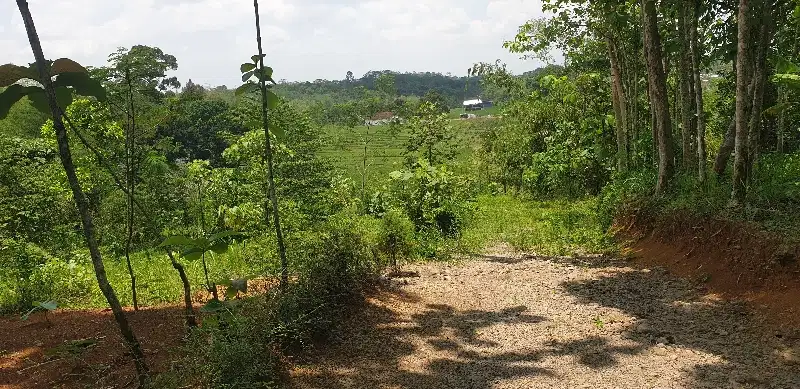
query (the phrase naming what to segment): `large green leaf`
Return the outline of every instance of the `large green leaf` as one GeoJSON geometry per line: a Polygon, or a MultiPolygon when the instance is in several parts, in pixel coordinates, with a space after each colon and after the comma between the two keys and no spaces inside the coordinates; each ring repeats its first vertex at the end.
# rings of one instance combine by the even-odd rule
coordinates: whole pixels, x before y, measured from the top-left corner
{"type": "Polygon", "coordinates": [[[58,105],[62,110],[63,113],[68,106],[72,103],[73,99],[72,91],[65,87],[59,87],[55,89],[56,95],[56,100],[58,105]]]}
{"type": "Polygon", "coordinates": [[[248,93],[253,93],[257,92],[260,88],[257,84],[250,82],[248,82],[236,89],[235,94],[237,96],[248,93]]]}
{"type": "Polygon", "coordinates": [[[278,96],[273,92],[271,90],[267,89],[266,93],[267,97],[267,105],[269,109],[275,109],[277,106],[280,100],[278,96]]]}
{"type": "Polygon", "coordinates": [[[25,87],[15,84],[10,86],[2,92],[0,92],[0,119],[4,119],[8,114],[12,106],[25,96],[26,92],[25,87]]]}
{"type": "Polygon", "coordinates": [[[267,56],[264,54],[260,54],[262,55],[253,55],[251,58],[254,64],[259,62],[260,58],[267,56]]]}
{"type": "Polygon", "coordinates": [[[195,246],[195,241],[189,237],[183,236],[171,236],[164,240],[158,247],[174,246],[193,247],[195,246]]]}
{"type": "Polygon", "coordinates": [[[98,101],[106,101],[107,95],[102,83],[91,78],[87,73],[68,72],[66,73],[59,74],[54,83],[54,86],[66,86],[73,87],[78,94],[85,96],[91,96],[97,98],[98,101]]]}
{"type": "Polygon", "coordinates": [[[206,313],[217,313],[226,310],[225,304],[220,301],[216,299],[212,299],[202,307],[200,309],[201,312],[206,313]]]}
{"type": "Polygon", "coordinates": [[[34,305],[46,310],[51,311],[56,310],[58,306],[57,302],[53,300],[47,300],[49,301],[39,302],[34,302],[34,305]]]}
{"type": "Polygon", "coordinates": [[[26,87],[27,95],[33,106],[35,108],[41,112],[48,115],[52,115],[46,94],[44,89],[36,87],[26,87]]]}
{"type": "Polygon", "coordinates": [[[38,80],[37,75],[28,68],[11,64],[0,65],[0,87],[6,87],[11,85],[22,79],[27,79],[38,80]]]}
{"type": "Polygon", "coordinates": [[[213,252],[217,254],[221,254],[227,252],[227,251],[229,247],[228,243],[223,241],[219,241],[214,243],[213,243],[209,249],[213,252]]]}
{"type": "Polygon", "coordinates": [[[88,73],[84,67],[78,63],[68,58],[61,58],[54,61],[51,67],[50,73],[52,77],[53,76],[61,74],[70,72],[75,73],[88,73]]]}
{"type": "Polygon", "coordinates": [[[263,77],[264,81],[268,81],[274,83],[274,81],[272,78],[273,73],[273,69],[270,67],[265,67],[263,72],[255,71],[254,72],[255,75],[260,81],[263,77]]]}
{"type": "Polygon", "coordinates": [[[780,103],[773,106],[765,110],[765,113],[772,116],[777,116],[781,113],[793,107],[794,104],[789,102],[784,102],[786,103],[780,103]]]}
{"type": "Polygon", "coordinates": [[[240,69],[241,73],[246,73],[256,69],[257,66],[253,63],[244,63],[240,65],[240,69]]]}
{"type": "Polygon", "coordinates": [[[776,74],[772,77],[774,82],[788,87],[793,89],[800,90],[800,74],[776,74]]]}
{"type": "Polygon", "coordinates": [[[800,73],[800,66],[793,63],[784,57],[777,55],[771,56],[771,61],[775,66],[775,73],[800,73]]]}
{"type": "Polygon", "coordinates": [[[254,75],[255,71],[253,70],[254,71],[250,71],[243,73],[241,78],[242,80],[242,82],[246,82],[254,75]]]}
{"type": "Polygon", "coordinates": [[[189,261],[195,261],[201,258],[205,250],[198,248],[191,248],[181,253],[181,256],[185,259],[189,261]]]}

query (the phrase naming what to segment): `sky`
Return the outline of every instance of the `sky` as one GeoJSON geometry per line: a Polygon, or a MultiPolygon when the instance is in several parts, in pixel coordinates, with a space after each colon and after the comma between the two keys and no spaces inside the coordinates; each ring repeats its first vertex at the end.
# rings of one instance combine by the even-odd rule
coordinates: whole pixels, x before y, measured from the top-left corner
{"type": "MultiPolygon", "coordinates": [[[[273,67],[275,79],[302,81],[318,79],[343,79],[349,70],[359,77],[370,70],[428,71],[466,75],[466,70],[477,62],[504,61],[512,72],[519,73],[537,68],[541,63],[523,60],[503,48],[502,43],[513,38],[519,25],[529,19],[543,16],[540,0],[260,0],[261,21],[267,65],[273,67]]],[[[257,53],[252,0],[28,0],[46,57],[51,59],[69,57],[86,66],[104,66],[109,54],[119,48],[140,44],[159,47],[165,52],[177,57],[179,69],[174,73],[183,84],[190,78],[196,83],[209,86],[224,85],[234,87],[240,84],[239,65],[257,53]]],[[[0,63],[26,64],[34,61],[15,1],[0,1],[0,63]]]]}

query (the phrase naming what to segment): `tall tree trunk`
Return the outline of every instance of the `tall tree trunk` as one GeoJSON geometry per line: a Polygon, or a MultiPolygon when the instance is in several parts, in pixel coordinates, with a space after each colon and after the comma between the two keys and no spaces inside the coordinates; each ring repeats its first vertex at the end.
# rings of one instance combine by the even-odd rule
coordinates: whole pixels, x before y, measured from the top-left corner
{"type": "MultiPolygon", "coordinates": [[[[273,156],[271,146],[271,141],[269,131],[266,77],[260,77],[259,82],[262,98],[262,115],[265,138],[265,146],[263,158],[267,165],[268,171],[268,192],[269,204],[265,204],[265,214],[270,205],[271,205],[281,267],[281,278],[280,285],[282,291],[286,291],[288,284],[288,265],[283,235],[280,222],[279,209],[275,187],[274,177],[273,156]]],[[[259,7],[258,0],[254,0],[254,9],[256,22],[258,53],[259,51],[259,66],[258,71],[264,71],[265,67],[261,33],[259,7]]]]}
{"type": "Polygon", "coordinates": [[[667,89],[664,65],[662,63],[663,56],[661,38],[658,29],[658,24],[655,0],[642,0],[642,6],[645,49],[647,59],[648,79],[651,91],[651,105],[654,109],[657,128],[659,157],[659,167],[658,180],[655,193],[660,194],[666,190],[674,172],[674,157],[672,141],[672,132],[667,89]]]}
{"type": "MultiPolygon", "coordinates": [[[[784,142],[784,138],[786,131],[786,117],[785,110],[780,112],[778,121],[777,125],[776,134],[777,151],[779,154],[783,154],[785,150],[784,142]]],[[[778,86],[778,99],[780,104],[786,104],[788,98],[786,89],[782,86],[778,86]]]]}
{"type": "Polygon", "coordinates": [[[690,171],[693,167],[694,153],[692,149],[692,138],[695,132],[693,125],[693,119],[695,115],[695,97],[693,87],[694,79],[692,75],[692,55],[691,46],[689,40],[691,34],[688,32],[689,20],[693,18],[687,5],[688,1],[684,1],[683,5],[679,11],[678,32],[678,36],[680,47],[680,51],[678,61],[678,78],[680,85],[679,89],[681,96],[681,131],[682,153],[682,163],[684,171],[690,171]]]}
{"type": "Polygon", "coordinates": [[[735,117],[730,123],[726,132],[715,159],[713,170],[719,177],[723,176],[727,167],[727,164],[734,149],[735,144],[736,126],[735,117]]]}
{"type": "Polygon", "coordinates": [[[128,88],[128,101],[127,130],[125,136],[126,179],[127,195],[127,215],[126,219],[127,229],[125,252],[126,263],[130,278],[133,306],[135,311],[139,310],[136,286],[136,278],[134,270],[132,266],[130,255],[133,237],[133,229],[135,213],[133,205],[132,197],[135,191],[134,171],[133,167],[135,138],[135,109],[133,99],[133,88],[129,68],[126,72],[125,77],[128,88]]]}
{"type": "MultiPolygon", "coordinates": [[[[705,182],[707,177],[707,169],[706,165],[707,157],[705,136],[706,128],[706,121],[701,76],[701,61],[700,44],[698,34],[698,21],[701,16],[701,5],[699,0],[687,0],[686,6],[692,5],[693,13],[689,20],[689,24],[691,59],[694,82],[694,87],[696,111],[696,144],[698,163],[698,178],[701,183],[705,182]]],[[[727,154],[730,155],[730,150],[727,154]]]]}
{"type": "Polygon", "coordinates": [[[78,180],[72,158],[65,127],[62,118],[63,113],[57,103],[54,89],[38,35],[26,0],[17,0],[17,4],[21,14],[32,50],[35,57],[40,79],[45,88],[56,134],[59,153],[73,196],[81,218],[82,227],[87,244],[99,287],[108,302],[121,333],[130,351],[134,361],[138,379],[141,386],[146,385],[148,377],[148,368],[140,345],[128,321],[115,292],[107,279],[102,257],[96,240],[93,223],[87,200],[78,180]]]}
{"type": "Polygon", "coordinates": [[[755,68],[753,74],[753,85],[751,111],[748,126],[748,146],[747,179],[748,185],[752,179],[753,171],[757,163],[762,125],[762,115],[764,95],[766,87],[767,77],[767,53],[769,44],[771,40],[772,4],[766,1],[761,4],[761,11],[762,13],[758,44],[758,52],[755,61],[755,68]]]}
{"type": "Polygon", "coordinates": [[[751,0],[740,0],[738,14],[737,56],[736,65],[737,70],[736,91],[736,111],[735,115],[736,127],[734,145],[734,166],[731,204],[735,206],[743,204],[746,196],[746,187],[748,156],[747,158],[749,114],[749,106],[748,84],[750,80],[749,68],[751,44],[750,39],[751,15],[751,0]]]}
{"type": "Polygon", "coordinates": [[[622,173],[626,172],[628,168],[627,117],[628,112],[626,95],[620,67],[619,52],[616,44],[610,36],[606,38],[611,66],[612,84],[612,103],[615,115],[615,123],[617,146],[617,170],[622,173]]]}

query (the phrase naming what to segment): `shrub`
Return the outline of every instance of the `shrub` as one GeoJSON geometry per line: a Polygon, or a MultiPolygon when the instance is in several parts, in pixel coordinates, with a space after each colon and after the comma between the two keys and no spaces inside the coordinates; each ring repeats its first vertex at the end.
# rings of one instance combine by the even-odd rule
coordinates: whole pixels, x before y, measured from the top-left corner
{"type": "Polygon", "coordinates": [[[413,249],[414,243],[414,227],[411,221],[403,212],[396,209],[391,209],[383,215],[382,226],[380,233],[380,247],[382,252],[390,258],[393,267],[397,269],[397,256],[404,257],[410,255],[413,249]]]}
{"type": "Polygon", "coordinates": [[[393,198],[400,208],[404,209],[418,232],[423,230],[432,229],[439,231],[444,237],[457,237],[463,227],[465,220],[469,214],[469,208],[467,201],[471,196],[471,185],[462,177],[457,176],[445,166],[435,167],[430,165],[424,160],[419,160],[411,170],[396,171],[391,173],[393,198]]]}
{"type": "Polygon", "coordinates": [[[235,388],[275,388],[285,370],[282,363],[284,355],[304,352],[314,340],[325,337],[343,317],[345,303],[360,295],[360,290],[373,279],[377,268],[373,248],[378,243],[379,221],[369,216],[360,216],[344,211],[331,217],[312,233],[293,236],[300,248],[302,261],[296,264],[297,278],[290,284],[285,293],[269,293],[249,299],[223,303],[222,308],[207,316],[199,330],[193,332],[181,365],[174,371],[158,379],[173,386],[175,381],[183,381],[194,387],[235,388]]]}

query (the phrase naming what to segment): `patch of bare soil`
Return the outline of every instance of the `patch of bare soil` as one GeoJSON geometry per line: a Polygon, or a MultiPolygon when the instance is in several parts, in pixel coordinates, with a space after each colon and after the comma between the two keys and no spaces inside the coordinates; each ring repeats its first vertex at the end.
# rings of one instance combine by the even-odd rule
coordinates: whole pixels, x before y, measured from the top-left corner
{"type": "Polygon", "coordinates": [[[676,275],[689,279],[701,290],[717,294],[722,298],[746,301],[779,326],[791,329],[800,327],[800,247],[786,243],[782,237],[764,232],[742,223],[716,220],[700,220],[677,215],[670,218],[654,221],[638,221],[625,228],[623,234],[634,240],[630,252],[639,264],[646,266],[663,266],[676,275]]]}
{"type": "Polygon", "coordinates": [[[556,258],[513,255],[502,251],[457,265],[435,264],[408,266],[406,270],[417,272],[419,277],[392,279],[382,291],[369,298],[365,307],[346,323],[330,345],[325,345],[308,365],[295,367],[289,386],[298,389],[323,388],[773,388],[800,388],[800,339],[797,332],[770,330],[765,318],[742,303],[725,300],[697,289],[691,281],[674,277],[661,267],[637,268],[634,261],[599,258],[556,258]]]}
{"type": "MultiPolygon", "coordinates": [[[[20,320],[19,316],[0,317],[0,389],[39,388],[118,388],[135,385],[135,370],[110,310],[62,310],[51,314],[37,313],[27,321],[20,320]]],[[[128,318],[141,343],[151,369],[155,372],[169,370],[170,361],[176,356],[184,334],[184,312],[182,307],[163,307],[159,308],[145,308],[137,312],[128,311],[128,318]]]]}

